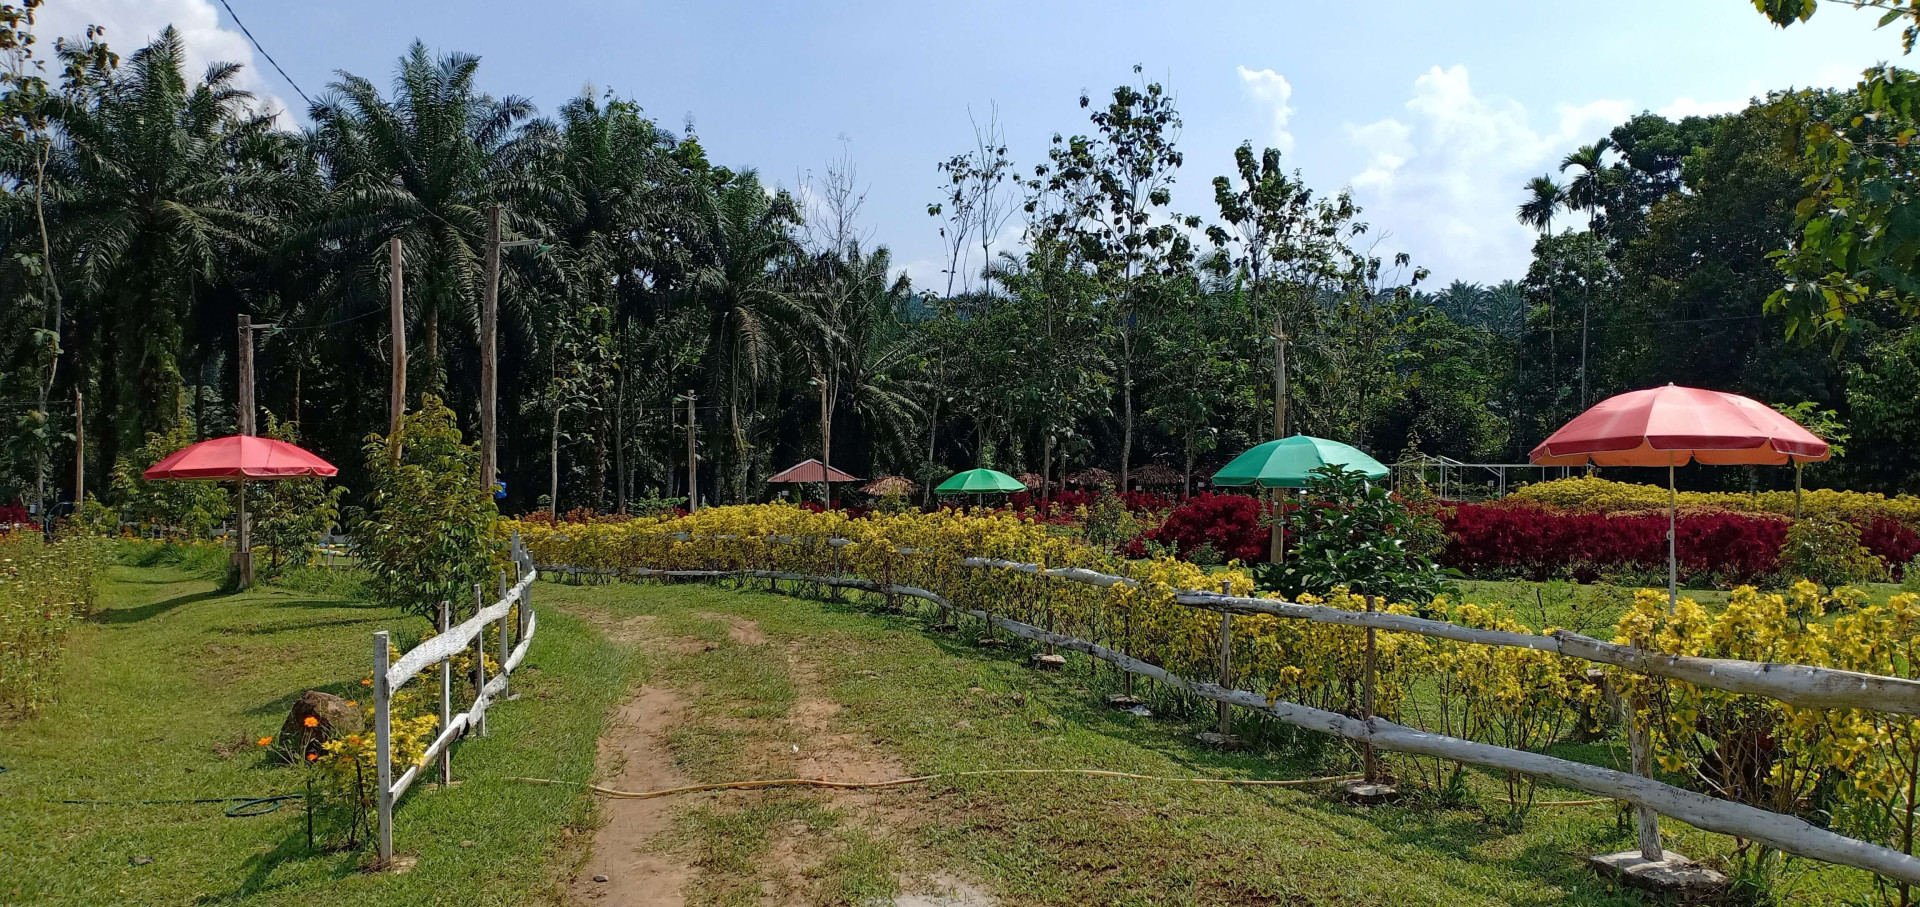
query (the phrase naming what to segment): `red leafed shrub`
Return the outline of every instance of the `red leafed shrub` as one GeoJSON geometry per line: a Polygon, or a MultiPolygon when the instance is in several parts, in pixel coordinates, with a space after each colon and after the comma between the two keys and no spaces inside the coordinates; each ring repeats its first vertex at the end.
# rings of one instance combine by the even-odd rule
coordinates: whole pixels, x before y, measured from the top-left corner
{"type": "Polygon", "coordinates": [[[1882,558],[1895,581],[1901,580],[1904,575],[1904,569],[1920,551],[1920,535],[1912,527],[1888,517],[1877,516],[1861,525],[1860,543],[1871,553],[1882,558]]]}
{"type": "Polygon", "coordinates": [[[1249,495],[1202,493],[1173,509],[1159,526],[1135,539],[1130,556],[1141,556],[1147,541],[1174,548],[1183,556],[1203,545],[1209,545],[1224,560],[1238,559],[1244,563],[1265,563],[1269,552],[1269,530],[1261,525],[1262,503],[1249,495]]]}
{"type": "MultiPolygon", "coordinates": [[[[1510,502],[1499,504],[1462,504],[1453,508],[1445,523],[1449,538],[1441,564],[1477,577],[1508,576],[1539,580],[1568,576],[1589,583],[1607,574],[1626,572],[1656,575],[1666,572],[1666,517],[1652,514],[1616,515],[1564,512],[1510,502]]],[[[1684,514],[1678,519],[1676,544],[1681,578],[1735,584],[1755,582],[1774,572],[1788,523],[1776,517],[1721,511],[1684,514]]]]}
{"type": "Polygon", "coordinates": [[[27,508],[18,504],[0,506],[0,524],[28,523],[33,521],[32,515],[27,508]]]}

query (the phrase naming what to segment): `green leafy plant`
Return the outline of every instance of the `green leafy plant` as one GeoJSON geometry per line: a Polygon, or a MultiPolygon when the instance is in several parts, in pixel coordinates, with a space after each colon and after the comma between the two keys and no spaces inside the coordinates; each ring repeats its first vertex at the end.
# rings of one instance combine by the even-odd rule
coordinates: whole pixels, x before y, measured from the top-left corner
{"type": "MultiPolygon", "coordinates": [[[[287,569],[305,566],[312,561],[317,551],[320,536],[333,526],[340,516],[339,500],[345,490],[344,485],[329,488],[324,478],[308,477],[249,484],[249,508],[254,515],[253,541],[256,546],[269,549],[270,555],[263,572],[268,576],[275,576],[287,569]]],[[[265,436],[292,444],[299,444],[298,423],[280,421],[269,411],[265,436]]]]}
{"type": "Polygon", "coordinates": [[[1261,587],[1294,596],[1306,593],[1321,595],[1339,586],[1356,594],[1377,595],[1389,602],[1425,603],[1452,588],[1447,576],[1423,551],[1434,531],[1430,517],[1420,516],[1394,499],[1386,487],[1369,482],[1364,474],[1330,464],[1314,471],[1307,484],[1308,503],[1286,514],[1287,530],[1293,547],[1284,563],[1262,565],[1257,571],[1261,587]]]}
{"type": "Polygon", "coordinates": [[[353,529],[362,563],[369,575],[369,588],[380,601],[426,616],[434,615],[441,599],[460,605],[472,600],[472,585],[488,580],[492,548],[490,528],[497,515],[493,499],[480,489],[478,449],[463,442],[454,414],[438,397],[424,394],[419,410],[406,415],[401,432],[401,454],[395,464],[387,437],[369,435],[364,452],[372,485],[366,510],[353,529]]]}
{"type": "Polygon", "coordinates": [[[170,540],[189,540],[205,537],[215,525],[226,519],[232,510],[228,491],[217,483],[192,481],[148,481],[142,477],[143,472],[166,457],[194,443],[191,425],[182,419],[165,431],[149,433],[142,447],[115,463],[112,488],[128,519],[158,531],[170,540]]]}
{"type": "Polygon", "coordinates": [[[1861,543],[1859,527],[1850,522],[1827,516],[1815,516],[1797,522],[1789,528],[1779,558],[1779,570],[1785,577],[1809,580],[1831,586],[1862,583],[1884,579],[1887,573],[1885,561],[1869,552],[1861,543]]]}

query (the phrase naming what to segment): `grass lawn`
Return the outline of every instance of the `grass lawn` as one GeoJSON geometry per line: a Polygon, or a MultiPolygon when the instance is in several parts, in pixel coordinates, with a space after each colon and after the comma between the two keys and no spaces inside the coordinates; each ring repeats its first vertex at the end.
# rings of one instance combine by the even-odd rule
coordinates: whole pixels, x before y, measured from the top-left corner
{"type": "Polygon", "coordinates": [[[370,633],[379,628],[416,638],[427,622],[333,594],[264,587],[239,595],[220,595],[206,573],[177,566],[110,568],[99,614],[71,636],[60,702],[0,730],[0,904],[51,904],[523,904],[552,887],[551,857],[564,849],[563,830],[590,822],[592,804],[577,790],[489,781],[504,774],[585,780],[593,770],[595,739],[632,680],[633,662],[623,650],[558,611],[543,611],[535,644],[513,687],[524,696],[490,712],[491,736],[456,745],[454,788],[417,784],[396,813],[396,849],[419,856],[418,868],[408,875],[361,873],[367,853],[309,852],[300,802],[258,818],[224,818],[225,804],[61,804],[70,799],[125,801],[247,796],[302,792],[304,771],[269,757],[250,741],[277,731],[293,700],[306,688],[357,698],[370,668],[370,633]]]}
{"type": "MultiPolygon", "coordinates": [[[[678,801],[676,844],[697,869],[687,900],[694,905],[755,904],[770,890],[796,895],[779,903],[861,903],[851,892],[885,896],[913,877],[947,873],[972,880],[1014,905],[1153,904],[1610,905],[1648,902],[1584,869],[1585,856],[1632,847],[1632,822],[1613,807],[1539,808],[1521,824],[1502,823],[1499,779],[1474,776],[1477,805],[1351,808],[1321,789],[1234,788],[1057,776],[950,779],[871,795],[850,804],[843,795],[804,790],[703,795],[678,801]],[[795,877],[793,854],[808,854],[795,877]]],[[[687,697],[690,715],[670,738],[674,766],[693,783],[792,775],[810,697],[826,697],[836,706],[828,736],[878,748],[913,773],[1032,767],[1101,768],[1177,777],[1304,778],[1353,769],[1353,751],[1243,718],[1238,729],[1261,743],[1253,752],[1222,755],[1193,742],[1212,714],[1160,694],[1152,719],[1102,709],[1100,695],[1116,686],[1110,669],[1091,676],[1084,660],[1055,675],[1031,671],[1018,648],[979,649],[976,626],[936,634],[922,615],[880,613],[873,603],[839,603],[698,585],[540,586],[540,601],[648,627],[647,676],[687,697]],[[743,643],[733,625],[750,619],[765,640],[743,643]]],[[[1819,904],[1863,896],[1871,882],[1864,874],[1797,860],[1776,885],[1777,902],[1819,904]]],[[[1666,822],[1667,846],[1703,860],[1726,856],[1731,840],[1666,822]]],[[[1615,742],[1561,748],[1564,757],[1618,763],[1625,747],[1615,742]]],[[[1582,798],[1572,791],[1541,791],[1542,799],[1582,798]]]]}

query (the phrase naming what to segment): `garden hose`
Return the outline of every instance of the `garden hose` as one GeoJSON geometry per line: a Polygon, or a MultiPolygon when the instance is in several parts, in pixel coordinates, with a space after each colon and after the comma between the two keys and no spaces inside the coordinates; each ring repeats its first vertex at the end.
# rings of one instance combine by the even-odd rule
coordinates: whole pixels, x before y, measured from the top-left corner
{"type": "Polygon", "coordinates": [[[1168,777],[1092,769],[997,769],[940,773],[873,782],[854,782],[799,778],[738,781],[696,785],[641,792],[622,791],[586,783],[526,777],[510,776],[503,780],[545,785],[570,785],[584,787],[598,794],[618,799],[650,799],[681,794],[721,790],[749,790],[796,786],[822,787],[837,789],[876,789],[897,787],[950,778],[998,775],[1032,775],[1065,774],[1125,779],[1244,786],[1292,787],[1361,779],[1363,775],[1353,774],[1294,780],[1266,780],[1168,777]]]}
{"type": "Polygon", "coordinates": [[[285,794],[260,797],[226,797],[187,799],[136,800],[101,800],[73,799],[49,801],[62,804],[77,805],[167,805],[233,803],[237,804],[223,811],[224,817],[239,818],[262,816],[277,811],[285,801],[303,799],[303,794],[285,794]]]}

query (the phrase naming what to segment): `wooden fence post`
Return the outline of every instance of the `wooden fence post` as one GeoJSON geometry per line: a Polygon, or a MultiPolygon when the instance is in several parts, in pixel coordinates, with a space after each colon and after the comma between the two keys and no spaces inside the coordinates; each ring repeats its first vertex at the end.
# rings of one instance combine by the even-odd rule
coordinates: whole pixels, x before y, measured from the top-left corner
{"type": "MultiPolygon", "coordinates": [[[[1369,626],[1366,630],[1364,679],[1363,686],[1363,721],[1373,719],[1376,703],[1377,665],[1376,642],[1376,630],[1369,626]]],[[[1379,784],[1379,773],[1377,753],[1373,744],[1367,741],[1363,748],[1365,781],[1370,784],[1379,784]]],[[[1367,594],[1364,598],[1367,613],[1376,611],[1376,597],[1367,594]]]]}
{"type": "MultiPolygon", "coordinates": [[[[1218,683],[1223,690],[1232,690],[1231,662],[1232,658],[1232,613],[1222,611],[1218,648],[1218,683]]],[[[1217,712],[1217,732],[1224,738],[1231,733],[1231,705],[1224,701],[1216,702],[1217,712]]],[[[1222,580],[1222,595],[1231,597],[1232,593],[1231,580],[1222,580]]]]}
{"type": "Polygon", "coordinates": [[[373,692],[375,704],[376,770],[377,853],[379,867],[383,869],[390,865],[393,859],[392,814],[393,809],[390,722],[390,693],[388,675],[390,652],[387,632],[383,630],[373,633],[373,692]]]}
{"type": "MultiPolygon", "coordinates": [[[[1635,774],[1649,778],[1653,777],[1653,761],[1648,729],[1645,725],[1642,715],[1649,703],[1645,692],[1638,692],[1632,698],[1628,720],[1631,766],[1635,774]]],[[[1636,807],[1639,848],[1644,859],[1654,863],[1665,860],[1658,827],[1658,814],[1651,808],[1643,805],[1636,807]]]]}
{"type": "MultiPolygon", "coordinates": [[[[513,620],[513,609],[510,605],[507,612],[502,615],[499,621],[499,663],[503,670],[511,654],[510,626],[513,620]]],[[[498,571],[500,600],[505,600],[510,588],[505,569],[498,571]]],[[[510,679],[503,673],[503,687],[500,699],[504,701],[512,698],[508,690],[510,679]]]]}
{"type": "MultiPolygon", "coordinates": [[[[482,695],[487,682],[487,674],[484,663],[485,656],[484,627],[474,636],[474,661],[475,695],[476,701],[482,695]]],[[[473,590],[476,614],[485,608],[481,583],[474,583],[473,590]]],[[[487,720],[484,713],[478,716],[477,727],[478,736],[487,737],[487,720]]]]}
{"type": "MultiPolygon", "coordinates": [[[[450,726],[452,714],[452,674],[451,657],[440,660],[439,711],[440,723],[439,728],[442,732],[450,726]]],[[[451,745],[442,749],[439,759],[440,784],[444,787],[451,783],[451,745]]],[[[441,600],[438,609],[438,630],[442,636],[451,630],[451,610],[449,601],[441,600]]]]}

